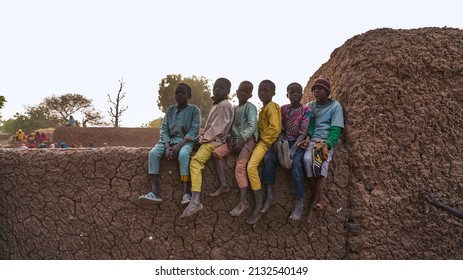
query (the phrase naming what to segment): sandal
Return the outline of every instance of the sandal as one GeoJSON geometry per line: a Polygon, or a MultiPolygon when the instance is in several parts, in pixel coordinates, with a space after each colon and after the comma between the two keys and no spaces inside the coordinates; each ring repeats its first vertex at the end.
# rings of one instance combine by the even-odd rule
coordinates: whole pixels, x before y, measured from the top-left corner
{"type": "Polygon", "coordinates": [[[283,168],[290,169],[291,169],[292,165],[291,150],[290,150],[288,141],[284,141],[282,142],[278,142],[277,145],[277,152],[278,160],[280,164],[283,168]]]}
{"type": "Polygon", "coordinates": [[[321,174],[322,166],[324,160],[323,159],[323,154],[322,156],[323,151],[322,150],[314,149],[312,151],[312,157],[313,161],[312,168],[314,177],[318,178],[321,174]]]}
{"type": "Polygon", "coordinates": [[[162,198],[156,196],[153,192],[148,192],[150,193],[140,196],[138,199],[141,201],[153,203],[155,203],[157,204],[162,202],[162,198]]]}
{"type": "Polygon", "coordinates": [[[314,210],[318,212],[324,209],[325,207],[324,205],[320,203],[316,203],[313,207],[314,210]]]}
{"type": "Polygon", "coordinates": [[[291,149],[290,149],[288,141],[284,141],[282,144],[283,162],[283,166],[287,169],[291,169],[292,167],[292,162],[291,149]]]}
{"type": "Polygon", "coordinates": [[[186,204],[190,203],[191,199],[191,195],[187,193],[186,192],[183,196],[181,203],[182,205],[185,204],[186,204]]]}

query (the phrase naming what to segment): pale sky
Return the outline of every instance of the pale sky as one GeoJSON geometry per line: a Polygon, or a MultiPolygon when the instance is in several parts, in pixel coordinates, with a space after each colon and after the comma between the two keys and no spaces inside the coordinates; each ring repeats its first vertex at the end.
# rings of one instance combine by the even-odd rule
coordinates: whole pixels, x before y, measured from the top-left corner
{"type": "Polygon", "coordinates": [[[95,107],[109,120],[108,112],[110,105],[106,94],[116,95],[121,77],[125,82],[126,97],[121,102],[130,108],[122,115],[121,126],[137,127],[163,115],[157,107],[157,93],[160,80],[168,74],[179,74],[183,76],[202,75],[211,80],[224,77],[231,80],[233,93],[242,80],[250,80],[255,86],[253,101],[258,106],[257,87],[262,79],[271,79],[277,87],[276,103],[287,104],[285,88],[290,82],[298,82],[305,86],[310,76],[328,59],[332,51],[354,36],[378,28],[407,29],[425,27],[453,27],[463,29],[463,4],[457,0],[425,1],[301,1],[254,1],[250,0],[220,1],[193,0],[187,1],[101,1],[95,0],[63,1],[39,0],[14,1],[0,0],[0,93],[8,101],[0,112],[5,121],[17,112],[24,113],[24,106],[38,104],[46,97],[68,93],[79,93],[92,100],[95,107]]]}

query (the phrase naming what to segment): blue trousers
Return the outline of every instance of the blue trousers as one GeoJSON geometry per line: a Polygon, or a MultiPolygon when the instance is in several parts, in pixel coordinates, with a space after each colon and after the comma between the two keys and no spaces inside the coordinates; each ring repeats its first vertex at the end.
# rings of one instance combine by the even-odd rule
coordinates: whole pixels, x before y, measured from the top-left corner
{"type": "MultiPolygon", "coordinates": [[[[305,150],[299,147],[298,147],[293,157],[292,162],[291,174],[294,191],[294,195],[296,199],[300,199],[304,197],[304,182],[303,159],[305,150]]],[[[264,185],[275,185],[276,177],[276,170],[278,163],[278,157],[272,146],[266,153],[264,159],[264,168],[262,176],[262,181],[264,185]]],[[[288,146],[292,147],[295,143],[295,141],[290,141],[288,146]]]]}
{"type": "MultiPolygon", "coordinates": [[[[160,166],[160,159],[164,156],[165,152],[165,148],[163,143],[158,143],[149,151],[148,158],[148,168],[149,174],[159,174],[160,166]]],[[[189,166],[190,162],[190,157],[193,147],[193,142],[188,142],[181,148],[179,152],[178,159],[180,166],[180,176],[189,176],[190,174],[189,166]]]]}

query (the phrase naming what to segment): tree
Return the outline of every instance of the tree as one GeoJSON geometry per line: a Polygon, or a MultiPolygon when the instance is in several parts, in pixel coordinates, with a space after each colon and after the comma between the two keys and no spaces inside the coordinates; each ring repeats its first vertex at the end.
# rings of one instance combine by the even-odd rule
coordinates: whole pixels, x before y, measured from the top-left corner
{"type": "Polygon", "coordinates": [[[83,116],[82,125],[85,126],[88,124],[99,125],[107,125],[100,112],[95,109],[92,105],[92,101],[79,94],[66,94],[59,96],[46,97],[39,105],[31,106],[26,106],[26,114],[22,114],[16,113],[14,117],[2,122],[3,124],[2,130],[9,133],[13,133],[19,129],[26,131],[34,131],[38,129],[51,127],[55,128],[61,125],[67,124],[69,116],[78,112],[83,116]]]}
{"type": "Polygon", "coordinates": [[[87,123],[96,125],[105,124],[102,117],[101,113],[94,108],[92,104],[92,100],[87,98],[80,94],[69,93],[59,96],[54,96],[45,98],[39,106],[44,106],[50,110],[50,115],[59,118],[60,124],[65,125],[67,122],[69,117],[79,111],[84,117],[82,121],[83,126],[87,124],[87,123]]]}
{"type": "Polygon", "coordinates": [[[122,92],[123,88],[124,88],[125,84],[122,77],[122,79],[118,81],[120,85],[119,88],[115,101],[112,100],[110,95],[108,94],[109,103],[111,103],[113,107],[110,107],[109,111],[108,112],[111,118],[111,123],[112,123],[114,127],[119,127],[120,122],[120,118],[122,114],[128,107],[129,106],[125,106],[125,107],[120,104],[120,101],[125,97],[126,91],[122,92]]]}
{"type": "Polygon", "coordinates": [[[105,122],[103,117],[100,111],[98,111],[94,108],[93,107],[89,107],[89,108],[82,109],[81,112],[83,114],[82,123],[82,127],[87,127],[87,124],[91,124],[97,126],[107,126],[108,124],[109,123],[105,122]]]}
{"type": "Polygon", "coordinates": [[[146,124],[142,124],[142,127],[153,128],[161,128],[163,119],[162,117],[155,119],[151,121],[146,124]]]}
{"type": "Polygon", "coordinates": [[[0,95],[0,109],[3,108],[4,104],[5,102],[6,104],[6,100],[5,97],[0,95]]]}
{"type": "Polygon", "coordinates": [[[189,103],[197,105],[201,111],[202,125],[204,125],[212,105],[211,93],[211,89],[209,85],[209,80],[203,76],[199,77],[194,76],[190,77],[183,78],[180,74],[174,75],[168,75],[164,78],[163,78],[159,84],[158,99],[157,104],[160,110],[165,113],[170,105],[176,104],[175,97],[175,88],[181,81],[190,85],[192,89],[192,97],[189,101],[189,103]]]}
{"type": "Polygon", "coordinates": [[[51,110],[43,104],[40,104],[36,106],[26,106],[26,115],[34,122],[38,129],[39,128],[58,127],[60,124],[60,120],[57,116],[52,114],[51,110]]]}
{"type": "Polygon", "coordinates": [[[2,122],[3,123],[2,130],[7,133],[15,133],[18,129],[22,129],[24,132],[28,133],[36,130],[39,128],[37,123],[28,116],[17,113],[13,116],[14,117],[2,122]]]}
{"type": "MultiPolygon", "coordinates": [[[[4,104],[5,102],[6,104],[6,100],[4,96],[0,96],[0,109],[3,108],[4,104]]],[[[0,116],[0,120],[1,122],[2,117],[1,113],[0,116]]]]}

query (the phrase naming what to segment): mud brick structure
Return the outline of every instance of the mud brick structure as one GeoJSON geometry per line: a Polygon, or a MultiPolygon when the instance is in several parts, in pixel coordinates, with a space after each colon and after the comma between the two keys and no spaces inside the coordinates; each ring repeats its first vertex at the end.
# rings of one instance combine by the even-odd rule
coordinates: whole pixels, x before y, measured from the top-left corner
{"type": "Polygon", "coordinates": [[[62,141],[69,145],[73,144],[84,147],[90,147],[92,142],[97,147],[102,147],[106,144],[110,146],[141,147],[153,147],[159,140],[159,128],[128,128],[120,127],[122,128],[96,127],[76,127],[62,126],[55,129],[53,135],[53,142],[60,143],[62,141]]]}

